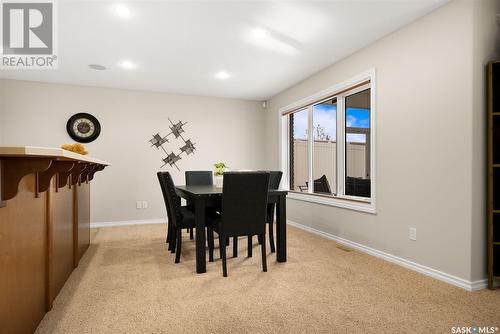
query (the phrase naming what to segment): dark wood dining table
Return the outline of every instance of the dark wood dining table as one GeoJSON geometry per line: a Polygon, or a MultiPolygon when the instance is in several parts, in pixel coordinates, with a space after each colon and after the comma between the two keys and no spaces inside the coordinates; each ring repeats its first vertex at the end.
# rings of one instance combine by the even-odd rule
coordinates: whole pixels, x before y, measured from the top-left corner
{"type": "MultiPolygon", "coordinates": [[[[195,207],[196,243],[196,269],[197,273],[206,273],[206,251],[205,247],[206,241],[206,232],[205,234],[206,221],[205,214],[207,205],[216,201],[222,197],[222,188],[218,188],[214,185],[202,186],[176,186],[177,194],[181,197],[193,203],[195,207]]],[[[286,249],[286,200],[287,190],[277,189],[270,189],[268,195],[268,203],[276,203],[277,221],[277,230],[276,237],[277,241],[276,256],[278,262],[286,262],[287,258],[286,249]]]]}

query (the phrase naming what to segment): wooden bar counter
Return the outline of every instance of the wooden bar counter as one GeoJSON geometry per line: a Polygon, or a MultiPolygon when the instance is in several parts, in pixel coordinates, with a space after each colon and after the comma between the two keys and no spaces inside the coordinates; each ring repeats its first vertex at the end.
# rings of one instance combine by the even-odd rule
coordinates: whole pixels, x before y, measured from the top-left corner
{"type": "Polygon", "coordinates": [[[95,174],[111,164],[106,162],[60,149],[33,147],[0,147],[0,333],[33,333],[46,312],[51,309],[53,301],[87,249],[90,242],[90,184],[95,174]]]}

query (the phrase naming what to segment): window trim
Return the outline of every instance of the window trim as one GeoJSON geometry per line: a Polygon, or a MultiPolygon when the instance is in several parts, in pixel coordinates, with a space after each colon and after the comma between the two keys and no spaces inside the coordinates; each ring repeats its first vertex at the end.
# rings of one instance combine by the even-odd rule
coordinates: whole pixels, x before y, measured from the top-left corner
{"type": "MultiPolygon", "coordinates": [[[[304,201],[333,206],[369,213],[376,214],[376,84],[375,69],[371,69],[347,80],[323,90],[317,93],[278,109],[278,126],[280,158],[280,168],[283,172],[284,176],[282,186],[290,191],[288,198],[304,201]],[[368,88],[365,86],[369,84],[370,92],[370,164],[371,198],[367,198],[354,196],[345,195],[332,197],[328,196],[324,196],[312,193],[313,189],[309,189],[307,193],[298,192],[290,190],[289,180],[290,162],[289,155],[290,143],[289,139],[290,131],[288,114],[292,113],[301,109],[312,109],[311,105],[316,104],[326,99],[336,96],[348,96],[368,88]]],[[[340,112],[337,121],[337,149],[345,150],[344,115],[340,112]]],[[[337,183],[339,188],[344,186],[345,182],[345,166],[338,168],[345,162],[340,159],[346,155],[337,152],[337,183]]],[[[344,102],[344,98],[337,98],[337,110],[341,110],[338,104],[344,102]]],[[[308,149],[308,166],[312,163],[312,159],[309,155],[314,154],[308,149]]],[[[308,136],[309,146],[313,144],[312,136],[308,136]]],[[[309,170],[310,179],[312,176],[312,167],[309,170]]],[[[312,112],[309,112],[307,117],[312,118],[312,112]]],[[[346,189],[339,189],[343,194],[346,189]]]]}

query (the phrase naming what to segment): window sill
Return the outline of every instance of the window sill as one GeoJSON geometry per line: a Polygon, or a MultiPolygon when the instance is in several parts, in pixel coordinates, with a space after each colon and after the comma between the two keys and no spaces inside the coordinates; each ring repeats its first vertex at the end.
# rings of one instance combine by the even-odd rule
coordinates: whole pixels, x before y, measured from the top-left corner
{"type": "Polygon", "coordinates": [[[291,199],[309,202],[319,204],[333,206],[366,213],[376,214],[376,209],[374,201],[355,200],[353,199],[334,197],[302,193],[291,191],[288,194],[288,198],[291,199]]]}

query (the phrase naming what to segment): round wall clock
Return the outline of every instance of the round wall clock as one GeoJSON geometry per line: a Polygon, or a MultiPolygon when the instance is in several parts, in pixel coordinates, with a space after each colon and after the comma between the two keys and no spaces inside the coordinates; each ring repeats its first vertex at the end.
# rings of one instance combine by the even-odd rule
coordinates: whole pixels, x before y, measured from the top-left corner
{"type": "Polygon", "coordinates": [[[100,134],[101,128],[99,121],[93,116],[87,113],[77,113],[70,118],[67,123],[67,131],[71,138],[76,141],[82,143],[88,143],[93,141],[98,138],[100,134]]]}

